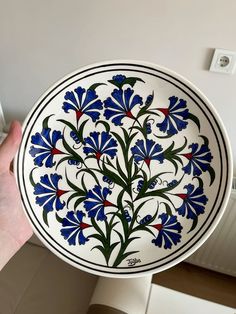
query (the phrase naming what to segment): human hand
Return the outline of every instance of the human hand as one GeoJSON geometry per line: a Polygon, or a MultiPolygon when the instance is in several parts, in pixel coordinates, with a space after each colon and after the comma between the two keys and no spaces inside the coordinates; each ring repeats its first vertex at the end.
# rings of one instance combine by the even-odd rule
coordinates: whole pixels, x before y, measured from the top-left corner
{"type": "Polygon", "coordinates": [[[21,139],[21,124],[15,120],[11,125],[8,136],[6,138],[0,146],[0,270],[5,264],[32,235],[32,230],[21,206],[20,194],[16,183],[14,175],[10,169],[11,162],[15,155],[19,146],[21,139]]]}

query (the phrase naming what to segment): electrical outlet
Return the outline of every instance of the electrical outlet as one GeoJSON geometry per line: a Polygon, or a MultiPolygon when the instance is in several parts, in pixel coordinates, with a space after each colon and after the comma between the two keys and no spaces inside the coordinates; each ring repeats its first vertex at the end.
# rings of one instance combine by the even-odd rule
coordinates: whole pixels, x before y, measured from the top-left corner
{"type": "Polygon", "coordinates": [[[215,49],[210,68],[210,71],[215,72],[227,74],[233,74],[235,69],[236,63],[236,52],[227,50],[219,49],[215,49]]]}

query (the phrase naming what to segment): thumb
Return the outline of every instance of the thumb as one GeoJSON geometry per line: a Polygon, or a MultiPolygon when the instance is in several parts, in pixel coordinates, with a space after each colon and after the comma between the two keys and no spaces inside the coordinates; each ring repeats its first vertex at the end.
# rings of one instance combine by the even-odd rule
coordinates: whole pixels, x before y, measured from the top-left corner
{"type": "Polygon", "coordinates": [[[14,120],[11,124],[9,132],[7,136],[3,142],[0,146],[0,172],[4,172],[9,170],[11,161],[12,161],[17,151],[21,141],[22,132],[21,131],[21,126],[19,122],[14,120]]]}

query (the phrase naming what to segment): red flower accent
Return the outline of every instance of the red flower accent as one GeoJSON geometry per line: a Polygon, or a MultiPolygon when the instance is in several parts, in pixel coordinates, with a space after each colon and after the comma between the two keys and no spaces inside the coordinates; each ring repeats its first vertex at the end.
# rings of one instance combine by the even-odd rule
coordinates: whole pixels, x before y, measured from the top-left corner
{"type": "Polygon", "coordinates": [[[181,155],[185,157],[189,160],[191,160],[193,158],[193,154],[191,153],[185,153],[187,154],[183,154],[181,155]]]}
{"type": "Polygon", "coordinates": [[[56,192],[56,196],[59,197],[66,193],[67,192],[69,191],[66,191],[58,189],[56,192]]]}
{"type": "Polygon", "coordinates": [[[126,116],[132,119],[135,119],[131,111],[127,111],[126,114],[126,116]]]}
{"type": "Polygon", "coordinates": [[[184,200],[185,199],[188,197],[188,194],[181,193],[179,194],[174,194],[184,200]]]}
{"type": "Polygon", "coordinates": [[[77,122],[83,114],[84,113],[80,110],[78,110],[77,109],[76,114],[77,122]]]}
{"type": "Polygon", "coordinates": [[[157,225],[153,225],[151,226],[155,228],[159,231],[162,230],[163,226],[162,224],[155,224],[157,225]]]}
{"type": "Polygon", "coordinates": [[[65,154],[63,152],[59,150],[55,147],[54,146],[51,150],[51,154],[54,155],[61,154],[65,154]]]}
{"type": "Polygon", "coordinates": [[[158,110],[162,112],[165,116],[165,117],[169,115],[169,108],[158,108],[158,110]]]}

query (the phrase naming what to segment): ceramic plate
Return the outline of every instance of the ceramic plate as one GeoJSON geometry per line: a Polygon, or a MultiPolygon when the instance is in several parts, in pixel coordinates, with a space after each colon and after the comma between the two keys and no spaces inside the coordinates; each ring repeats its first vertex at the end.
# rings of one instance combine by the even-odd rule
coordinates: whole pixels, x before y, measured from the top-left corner
{"type": "Polygon", "coordinates": [[[229,144],[223,125],[213,107],[202,93],[184,78],[166,69],[145,62],[121,61],[100,63],[83,68],[64,78],[47,91],[30,112],[24,124],[23,138],[15,164],[15,172],[20,190],[25,211],[37,235],[48,248],[65,261],[78,268],[96,274],[113,277],[125,277],[140,276],[161,271],[174,265],[193,253],[207,238],[214,229],[222,215],[228,199],[232,180],[232,168],[229,144]]]}

